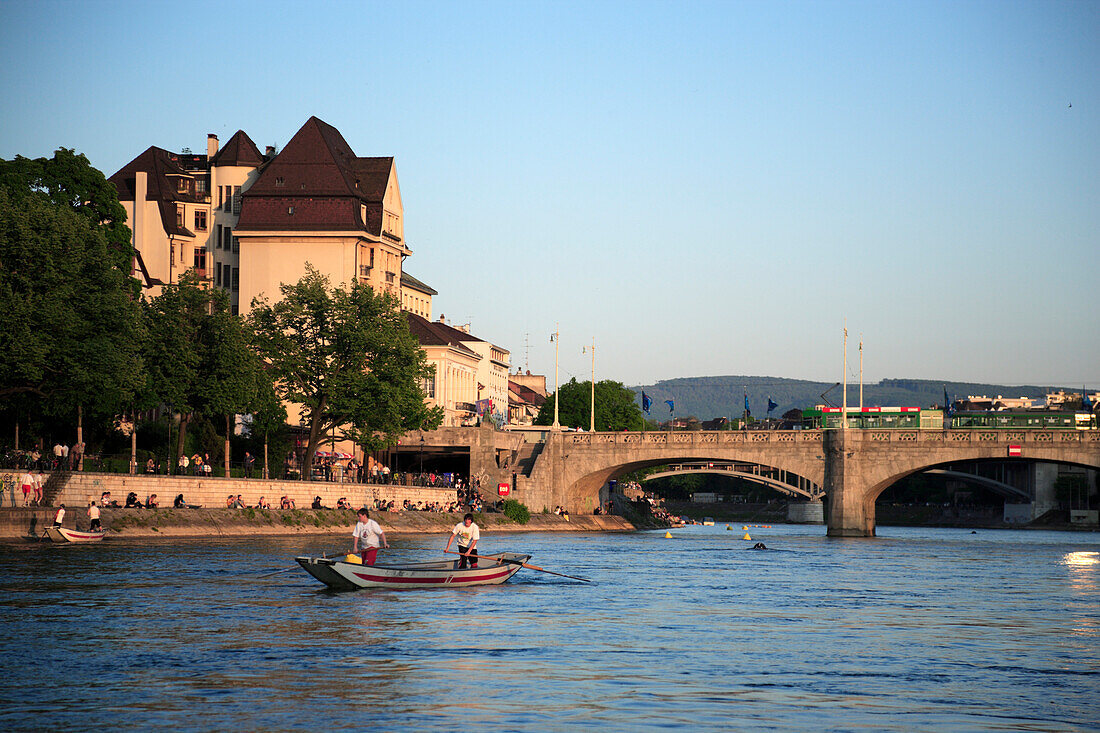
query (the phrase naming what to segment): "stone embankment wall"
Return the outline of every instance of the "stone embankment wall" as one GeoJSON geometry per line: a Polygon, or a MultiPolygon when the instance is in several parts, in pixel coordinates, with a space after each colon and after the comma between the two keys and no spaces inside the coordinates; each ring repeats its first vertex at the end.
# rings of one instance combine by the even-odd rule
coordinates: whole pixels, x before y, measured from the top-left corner
{"type": "MultiPolygon", "coordinates": [[[[184,508],[135,509],[111,508],[102,511],[102,523],[111,539],[144,539],[148,538],[288,535],[321,534],[342,536],[350,542],[350,533],[355,520],[354,512],[349,510],[281,510],[184,508]]],[[[622,517],[601,515],[572,516],[568,519],[550,514],[533,514],[527,524],[519,524],[500,513],[488,513],[477,516],[487,546],[500,547],[499,541],[489,541],[493,534],[536,531],[577,532],[617,532],[634,530],[635,526],[622,517]]],[[[387,533],[391,536],[450,533],[462,515],[458,513],[404,511],[400,512],[371,512],[387,533]]],[[[52,522],[57,509],[52,507],[8,508],[0,509],[0,540],[22,539],[31,536],[40,537],[44,528],[52,522]]],[[[63,526],[87,530],[89,520],[83,507],[69,506],[63,526]]],[[[440,549],[446,540],[440,537],[440,549]]]]}
{"type": "Polygon", "coordinates": [[[401,508],[403,500],[446,503],[456,501],[456,490],[405,486],[323,482],[279,481],[252,479],[237,479],[79,473],[73,473],[52,504],[64,503],[69,507],[83,507],[93,500],[98,503],[103,492],[110,491],[113,500],[123,504],[128,493],[133,491],[143,503],[150,494],[157,494],[160,507],[171,507],[175,497],[182,493],[187,504],[210,508],[226,508],[228,496],[240,494],[246,506],[255,506],[262,495],[276,509],[283,495],[294,500],[297,509],[309,509],[315,496],[320,496],[324,506],[334,508],[339,497],[344,497],[355,507],[366,505],[371,508],[375,499],[393,501],[401,508]]]}

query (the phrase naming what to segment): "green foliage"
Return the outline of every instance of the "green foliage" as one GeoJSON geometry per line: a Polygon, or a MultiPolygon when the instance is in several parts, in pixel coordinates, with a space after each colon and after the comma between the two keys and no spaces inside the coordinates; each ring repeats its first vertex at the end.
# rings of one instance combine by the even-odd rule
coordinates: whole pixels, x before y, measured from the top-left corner
{"type": "Polygon", "coordinates": [[[409,429],[438,427],[442,420],[442,410],[426,408],[421,383],[432,372],[392,295],[375,293],[370,287],[355,283],[350,289],[331,288],[327,279],[310,266],[306,273],[296,284],[282,286],[282,299],[273,305],[261,299],[254,302],[250,321],[256,335],[256,345],[267,364],[279,398],[302,406],[302,417],[311,428],[306,461],[311,461],[322,435],[334,429],[341,439],[351,439],[371,451],[391,446],[409,429]]]}
{"type": "MultiPolygon", "coordinates": [[[[644,422],[633,392],[625,387],[622,383],[610,380],[602,380],[595,384],[595,431],[642,430],[644,422]]],[[[586,429],[590,428],[590,419],[592,398],[590,381],[577,382],[575,378],[560,387],[558,401],[559,422],[562,426],[586,429]]],[[[535,425],[552,425],[554,416],[554,395],[550,394],[534,421],[535,425]]]]}
{"type": "Polygon", "coordinates": [[[142,380],[143,366],[139,350],[145,336],[136,297],[137,282],[128,276],[131,251],[124,213],[114,188],[81,155],[62,149],[51,159],[0,161],[0,351],[0,397],[5,407],[25,413],[40,412],[74,417],[79,404],[90,414],[110,414],[129,404],[142,380]]]}
{"type": "Polygon", "coordinates": [[[514,499],[506,499],[503,504],[503,513],[512,520],[520,524],[527,524],[530,519],[530,513],[528,508],[525,504],[514,499]]]}

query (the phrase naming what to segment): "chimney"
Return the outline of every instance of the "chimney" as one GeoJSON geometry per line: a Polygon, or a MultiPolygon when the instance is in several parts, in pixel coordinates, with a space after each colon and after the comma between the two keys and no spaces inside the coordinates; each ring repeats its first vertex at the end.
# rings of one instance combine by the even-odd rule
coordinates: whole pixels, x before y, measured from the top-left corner
{"type": "Polygon", "coordinates": [[[439,322],[443,324],[446,324],[445,318],[443,314],[441,313],[439,318],[439,322]]]}
{"type": "Polygon", "coordinates": [[[207,154],[208,160],[213,158],[217,154],[219,147],[217,134],[209,133],[207,137],[207,154]]]}
{"type": "Polygon", "coordinates": [[[267,145],[265,151],[265,157],[274,157],[275,153],[275,145],[267,145]]]}

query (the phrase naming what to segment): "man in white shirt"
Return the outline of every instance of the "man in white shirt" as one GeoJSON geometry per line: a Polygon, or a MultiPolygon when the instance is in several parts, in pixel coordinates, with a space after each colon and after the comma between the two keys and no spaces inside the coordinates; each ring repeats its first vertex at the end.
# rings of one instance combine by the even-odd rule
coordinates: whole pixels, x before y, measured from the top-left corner
{"type": "Polygon", "coordinates": [[[478,561],[476,548],[480,535],[479,527],[473,520],[472,514],[466,513],[461,523],[455,525],[452,534],[449,538],[444,552],[448,552],[452,542],[457,536],[458,542],[459,562],[458,569],[466,569],[468,559],[471,568],[477,568],[478,561]]]}
{"type": "Polygon", "coordinates": [[[63,522],[64,517],[66,513],[66,508],[64,504],[60,504],[59,508],[55,516],[54,523],[54,527],[61,527],[63,522]]]}
{"type": "Polygon", "coordinates": [[[358,521],[353,531],[353,553],[360,553],[364,565],[374,565],[377,554],[380,545],[389,548],[384,532],[379,524],[369,516],[369,510],[365,507],[361,507],[357,513],[358,521]]]}
{"type": "Polygon", "coordinates": [[[101,529],[100,510],[94,501],[92,501],[87,511],[88,517],[90,521],[89,531],[94,532],[101,529]]]}

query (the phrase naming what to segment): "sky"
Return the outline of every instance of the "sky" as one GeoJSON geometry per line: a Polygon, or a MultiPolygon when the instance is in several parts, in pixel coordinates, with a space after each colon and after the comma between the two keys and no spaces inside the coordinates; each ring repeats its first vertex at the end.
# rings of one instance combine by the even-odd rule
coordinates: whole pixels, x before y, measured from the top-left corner
{"type": "Polygon", "coordinates": [[[1096,2],[275,2],[0,2],[0,158],[49,156],[58,147],[74,148],[109,176],[149,146],[204,152],[207,132],[226,140],[241,128],[260,146],[283,146],[312,114],[336,127],[359,156],[395,156],[405,210],[406,271],[437,289],[433,312],[510,351],[513,366],[554,377],[553,331],[560,331],[559,380],[589,379],[594,341],[596,377],[635,385],[679,377],[749,375],[842,381],[844,327],[848,329],[848,377],[857,380],[861,338],[865,381],[894,378],[1100,387],[1100,3],[1096,2]]]}

